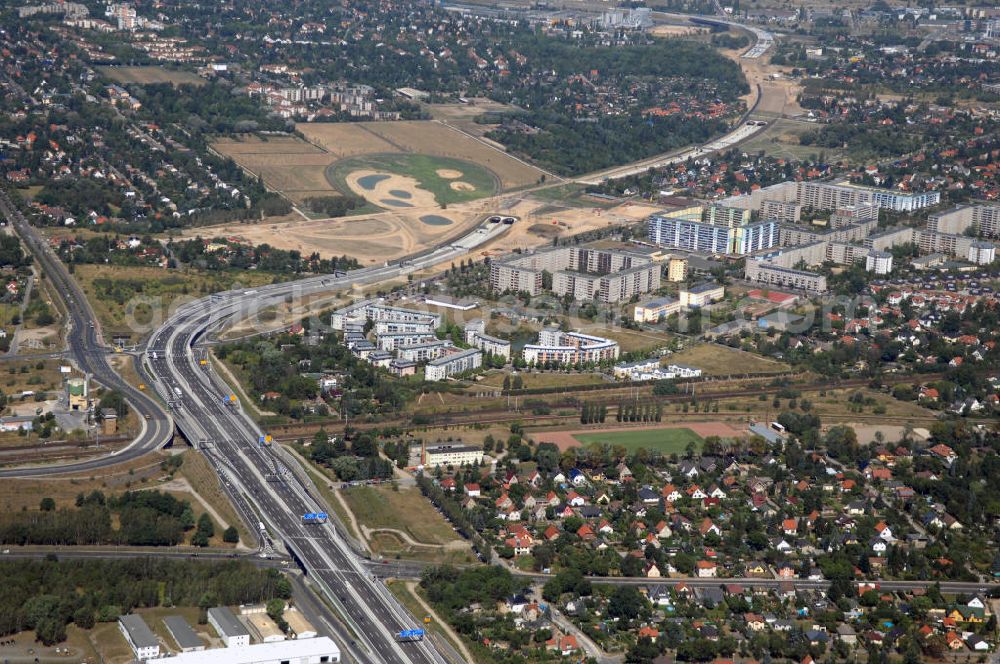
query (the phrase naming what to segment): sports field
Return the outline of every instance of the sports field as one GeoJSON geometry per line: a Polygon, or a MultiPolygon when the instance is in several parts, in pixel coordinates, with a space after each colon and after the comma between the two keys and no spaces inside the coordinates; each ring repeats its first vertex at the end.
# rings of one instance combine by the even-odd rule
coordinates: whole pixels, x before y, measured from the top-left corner
{"type": "Polygon", "coordinates": [[[689,428],[661,428],[659,429],[648,429],[587,433],[574,433],[572,437],[582,444],[599,443],[604,443],[615,446],[620,445],[630,452],[643,448],[649,451],[657,451],[663,454],[683,454],[689,443],[694,443],[696,448],[700,450],[704,439],[689,428]]]}

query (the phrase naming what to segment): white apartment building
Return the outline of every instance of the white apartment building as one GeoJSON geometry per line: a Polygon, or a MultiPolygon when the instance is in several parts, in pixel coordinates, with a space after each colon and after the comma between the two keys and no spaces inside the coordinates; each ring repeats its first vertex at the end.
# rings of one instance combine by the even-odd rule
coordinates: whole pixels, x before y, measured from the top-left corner
{"type": "Polygon", "coordinates": [[[616,359],[619,354],[619,344],[613,340],[574,332],[564,332],[557,328],[545,328],[539,334],[538,343],[526,345],[523,350],[524,360],[529,364],[539,365],[550,364],[568,365],[594,363],[616,359]]]}
{"type": "Polygon", "coordinates": [[[425,380],[431,382],[443,380],[450,376],[481,367],[483,355],[481,350],[473,348],[443,354],[436,358],[429,361],[425,367],[425,380]]]}
{"type": "Polygon", "coordinates": [[[477,446],[449,443],[444,443],[433,445],[424,445],[422,453],[422,463],[425,467],[470,465],[483,462],[483,449],[477,446]]]}

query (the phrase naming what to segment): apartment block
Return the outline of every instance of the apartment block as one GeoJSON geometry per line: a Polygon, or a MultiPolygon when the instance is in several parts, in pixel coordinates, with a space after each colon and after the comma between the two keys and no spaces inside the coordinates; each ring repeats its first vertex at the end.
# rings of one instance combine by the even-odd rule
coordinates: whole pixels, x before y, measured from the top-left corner
{"type": "Polygon", "coordinates": [[[575,332],[564,332],[558,328],[545,328],[539,334],[538,343],[526,345],[523,350],[524,360],[529,364],[541,365],[546,363],[565,365],[596,363],[617,358],[619,353],[619,344],[613,340],[575,332]]]}
{"type": "Polygon", "coordinates": [[[395,351],[405,346],[410,346],[435,341],[437,337],[433,334],[423,333],[403,333],[399,334],[386,334],[378,335],[377,340],[377,346],[380,350],[389,351],[395,351]]]}
{"type": "Polygon", "coordinates": [[[760,207],[760,214],[762,219],[776,221],[780,223],[796,223],[800,221],[802,208],[801,204],[794,202],[788,202],[776,200],[764,200],[760,207]]]}
{"type": "Polygon", "coordinates": [[[893,258],[892,254],[884,251],[873,250],[866,256],[866,270],[874,273],[878,275],[884,275],[888,274],[892,271],[893,263],[893,258]]]}
{"type": "Polygon", "coordinates": [[[373,299],[353,303],[334,312],[331,316],[331,327],[336,330],[343,330],[352,324],[363,324],[368,321],[377,324],[381,322],[399,325],[405,323],[419,323],[434,329],[441,327],[441,315],[433,312],[408,309],[386,305],[379,301],[373,299]]]}
{"type": "Polygon", "coordinates": [[[680,297],[680,304],[685,307],[695,308],[699,308],[720,300],[724,298],[724,287],[720,284],[712,282],[707,282],[692,286],[688,288],[682,288],[679,293],[680,297]]]}
{"type": "Polygon", "coordinates": [[[396,349],[400,359],[416,362],[427,362],[439,358],[450,350],[454,348],[453,342],[446,340],[433,340],[410,345],[401,346],[396,349]]]}
{"type": "Polygon", "coordinates": [[[937,233],[961,234],[974,227],[979,234],[990,237],[1000,237],[1000,206],[994,205],[980,204],[961,206],[949,211],[930,215],[927,224],[927,231],[937,233]]]}
{"type": "Polygon", "coordinates": [[[744,255],[774,246],[778,243],[777,222],[771,220],[749,223],[750,211],[714,206],[703,208],[696,206],[671,212],[652,215],[648,221],[648,237],[651,242],[666,247],[701,253],[729,255],[744,255]],[[725,214],[719,210],[730,211],[725,214]]]}
{"type": "Polygon", "coordinates": [[[745,270],[745,279],[756,284],[801,290],[819,293],[825,292],[827,288],[825,276],[815,273],[781,266],[765,261],[754,259],[747,259],[745,270]]]}
{"type": "Polygon", "coordinates": [[[887,229],[881,232],[870,235],[866,238],[862,242],[865,247],[876,250],[884,251],[898,245],[915,242],[917,233],[916,229],[905,226],[901,226],[887,229]]]}
{"type": "Polygon", "coordinates": [[[668,262],[667,267],[667,280],[670,282],[684,282],[687,278],[687,274],[688,262],[685,258],[671,257],[668,262]]]}
{"type": "Polygon", "coordinates": [[[515,254],[491,264],[490,284],[493,290],[502,292],[507,290],[524,291],[536,296],[542,289],[542,272],[552,274],[552,292],[558,295],[570,295],[579,300],[597,300],[604,303],[615,303],[658,288],[660,284],[660,267],[650,258],[637,252],[602,250],[584,247],[560,247],[524,255],[515,254]]]}
{"type": "Polygon", "coordinates": [[[443,380],[449,376],[477,368],[482,365],[483,351],[474,348],[442,353],[436,358],[429,361],[425,367],[425,380],[432,382],[443,380]]]}
{"type": "Polygon", "coordinates": [[[796,203],[805,208],[824,210],[849,210],[852,206],[859,207],[866,204],[897,211],[911,211],[937,205],[940,201],[940,192],[935,191],[914,193],[857,185],[849,183],[810,182],[785,182],[759,189],[748,195],[733,196],[721,201],[721,205],[752,210],[763,211],[766,201],[776,201],[784,203],[796,203]]]}
{"type": "Polygon", "coordinates": [[[817,241],[840,242],[859,242],[868,237],[869,233],[877,227],[877,220],[865,220],[850,225],[824,230],[802,226],[782,225],[779,229],[779,244],[784,247],[811,243],[817,241]]]}
{"type": "Polygon", "coordinates": [[[635,307],[633,314],[633,321],[641,323],[655,323],[664,319],[675,313],[678,313],[682,308],[681,302],[675,298],[669,297],[662,297],[638,303],[635,307]]]}

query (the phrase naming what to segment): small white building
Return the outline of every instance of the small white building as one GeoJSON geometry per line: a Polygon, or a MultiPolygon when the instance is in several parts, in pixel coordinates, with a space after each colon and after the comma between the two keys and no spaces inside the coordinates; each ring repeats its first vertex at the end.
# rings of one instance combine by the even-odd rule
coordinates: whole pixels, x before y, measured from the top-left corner
{"type": "Polygon", "coordinates": [[[883,275],[888,274],[892,271],[893,263],[893,257],[891,253],[883,251],[873,250],[866,257],[866,270],[874,273],[878,275],[883,275]]]}
{"type": "Polygon", "coordinates": [[[209,609],[207,613],[208,621],[216,631],[228,648],[246,646],[250,645],[250,634],[246,627],[241,623],[231,609],[227,607],[214,607],[209,609]]]}
{"type": "Polygon", "coordinates": [[[136,659],[143,660],[158,657],[160,653],[160,647],[159,640],[141,617],[136,614],[121,615],[118,620],[119,628],[135,654],[136,659]]]}

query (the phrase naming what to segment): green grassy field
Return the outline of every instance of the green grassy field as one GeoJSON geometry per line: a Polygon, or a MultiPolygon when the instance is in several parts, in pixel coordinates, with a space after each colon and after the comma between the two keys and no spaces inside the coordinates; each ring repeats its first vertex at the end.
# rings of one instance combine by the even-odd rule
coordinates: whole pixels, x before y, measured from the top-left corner
{"type": "Polygon", "coordinates": [[[643,448],[650,451],[657,451],[663,454],[683,454],[688,444],[693,442],[700,451],[703,441],[700,436],[687,428],[666,429],[660,428],[629,431],[619,431],[599,433],[576,434],[572,436],[582,444],[596,443],[606,443],[610,445],[621,445],[629,451],[633,451],[643,448]]]}
{"type": "MultiPolygon", "coordinates": [[[[471,162],[452,158],[406,153],[365,155],[339,160],[327,168],[326,177],[333,187],[348,195],[353,193],[346,183],[346,178],[353,172],[366,169],[397,174],[415,179],[423,189],[432,193],[439,204],[446,205],[474,200],[492,195],[499,191],[499,180],[492,172],[471,162]],[[443,178],[437,175],[436,171],[442,169],[455,170],[463,173],[460,179],[473,187],[472,191],[460,191],[452,189],[450,185],[454,180],[443,178]]],[[[354,214],[370,210],[371,204],[364,209],[354,210],[354,214]]]]}
{"type": "Polygon", "coordinates": [[[446,520],[436,511],[428,500],[416,488],[405,488],[395,491],[388,486],[373,487],[367,486],[360,486],[341,491],[359,523],[372,529],[385,528],[405,532],[417,542],[432,545],[443,545],[460,539],[446,520]]]}

